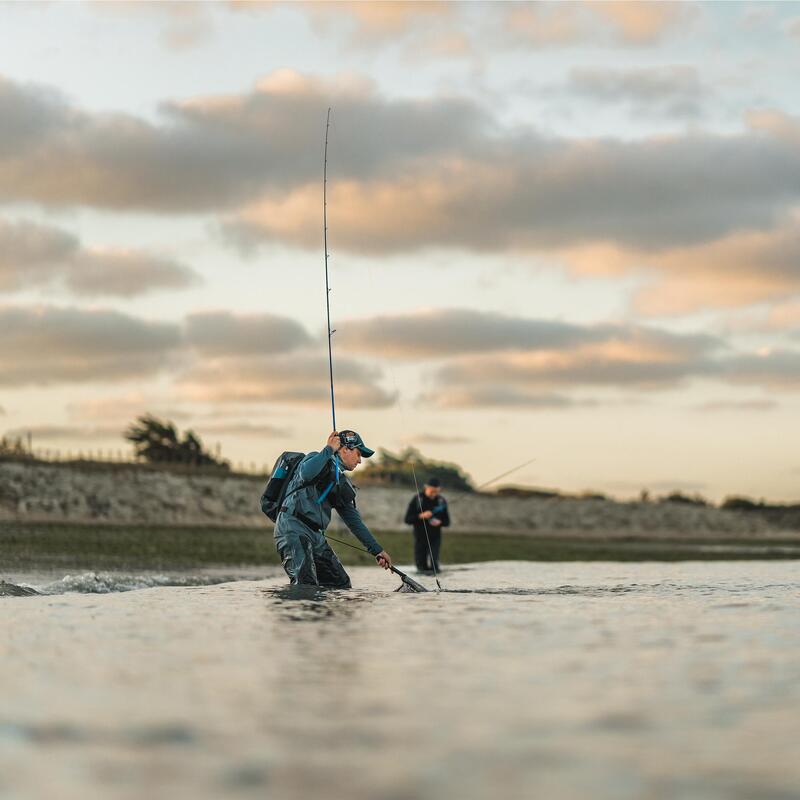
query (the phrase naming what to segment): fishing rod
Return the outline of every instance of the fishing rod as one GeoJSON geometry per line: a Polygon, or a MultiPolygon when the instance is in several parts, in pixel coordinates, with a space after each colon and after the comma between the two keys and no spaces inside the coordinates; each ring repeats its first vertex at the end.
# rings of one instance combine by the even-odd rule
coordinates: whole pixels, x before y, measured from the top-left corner
{"type": "Polygon", "coordinates": [[[536,457],[507,471],[497,476],[477,487],[475,491],[481,491],[482,489],[498,480],[499,480],[536,461],[536,457]]]}
{"type": "MultiPolygon", "coordinates": [[[[332,430],[336,431],[335,399],[332,352],[332,337],[335,332],[331,327],[330,310],[330,292],[328,261],[329,256],[327,240],[328,227],[327,222],[327,157],[331,110],[329,106],[327,110],[324,150],[323,181],[323,233],[325,276],[327,329],[332,425],[332,430]]],[[[416,592],[427,592],[426,588],[392,565],[389,566],[390,571],[399,576],[404,584],[416,592]]],[[[369,553],[366,549],[332,537],[326,537],[331,540],[364,552],[369,553]]],[[[335,481],[339,481],[339,458],[335,455],[336,473],[335,481]]],[[[329,491],[333,484],[331,484],[325,494],[329,491]]],[[[324,493],[319,500],[324,499],[324,493]]]]}
{"type": "MultiPolygon", "coordinates": [[[[329,280],[327,234],[328,230],[327,221],[327,156],[331,109],[329,106],[327,113],[324,152],[323,185],[323,212],[325,273],[327,326],[331,404],[333,431],[337,430],[336,426],[332,350],[332,336],[336,330],[331,328],[330,313],[330,291],[329,280]]],[[[436,566],[426,522],[424,518],[422,520],[435,580],[437,587],[441,592],[442,588],[437,573],[436,566]]],[[[403,582],[418,591],[427,591],[423,587],[392,566],[391,570],[400,576],[403,582]]],[[[422,507],[419,495],[419,487],[413,462],[411,466],[421,514],[422,507]]],[[[339,463],[337,458],[337,481],[339,463]]]]}
{"type": "Polygon", "coordinates": [[[328,138],[330,123],[331,108],[329,106],[327,113],[324,149],[323,192],[323,225],[325,276],[326,298],[327,328],[331,404],[332,420],[332,430],[337,431],[336,423],[332,351],[332,336],[336,331],[331,329],[330,308],[330,294],[331,290],[329,284],[327,232],[328,232],[327,219],[327,162],[328,138]]]}
{"type": "MultiPolygon", "coordinates": [[[[407,585],[416,592],[427,592],[428,590],[405,573],[400,570],[393,565],[390,565],[389,570],[400,577],[403,583],[407,585]]],[[[367,549],[337,538],[330,536],[325,532],[325,537],[331,541],[350,547],[361,552],[366,553],[371,556],[372,555],[367,549]]]]}
{"type": "Polygon", "coordinates": [[[420,513],[429,553],[431,561],[431,566],[436,584],[439,591],[442,591],[442,589],[437,572],[435,559],[433,554],[431,542],[425,517],[423,516],[424,512],[422,506],[422,500],[415,469],[412,459],[411,464],[412,474],[415,486],[417,501],[420,513]]]}

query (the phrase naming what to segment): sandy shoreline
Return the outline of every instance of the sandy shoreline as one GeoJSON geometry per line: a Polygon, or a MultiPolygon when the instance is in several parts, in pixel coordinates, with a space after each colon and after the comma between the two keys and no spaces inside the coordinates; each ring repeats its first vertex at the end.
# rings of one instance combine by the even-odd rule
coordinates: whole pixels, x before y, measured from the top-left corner
{"type": "MultiPolygon", "coordinates": [[[[127,525],[264,527],[269,524],[257,505],[264,481],[256,477],[187,475],[118,467],[105,471],[52,464],[33,464],[0,462],[0,521],[94,523],[127,525]]],[[[448,492],[454,531],[461,533],[499,533],[549,537],[651,538],[736,539],[758,539],[784,536],[800,538],[800,531],[772,523],[759,515],[677,503],[621,502],[605,499],[500,497],[492,495],[448,492]]],[[[412,493],[404,489],[365,487],[359,491],[359,506],[368,525],[376,530],[406,530],[402,517],[412,493]]]]}

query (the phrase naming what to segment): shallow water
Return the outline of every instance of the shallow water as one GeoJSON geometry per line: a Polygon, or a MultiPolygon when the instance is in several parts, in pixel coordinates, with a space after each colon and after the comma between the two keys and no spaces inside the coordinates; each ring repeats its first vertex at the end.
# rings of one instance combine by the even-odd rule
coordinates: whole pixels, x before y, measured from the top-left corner
{"type": "Polygon", "coordinates": [[[359,589],[349,592],[290,592],[282,577],[209,586],[163,587],[116,594],[69,594],[0,600],[0,798],[129,798],[312,797],[393,800],[440,798],[657,798],[799,798],[800,715],[800,562],[757,562],[537,564],[516,562],[473,565],[443,575],[444,594],[394,594],[397,579],[373,567],[350,570],[359,589]]]}
{"type": "Polygon", "coordinates": [[[71,593],[106,594],[158,587],[203,586],[243,580],[258,580],[267,575],[279,575],[279,570],[269,567],[217,568],[199,570],[176,570],[166,571],[144,570],[133,572],[116,570],[100,571],[78,571],[64,575],[62,571],[46,571],[15,573],[13,582],[0,582],[0,589],[9,585],[33,589],[37,594],[52,595],[71,593]]]}

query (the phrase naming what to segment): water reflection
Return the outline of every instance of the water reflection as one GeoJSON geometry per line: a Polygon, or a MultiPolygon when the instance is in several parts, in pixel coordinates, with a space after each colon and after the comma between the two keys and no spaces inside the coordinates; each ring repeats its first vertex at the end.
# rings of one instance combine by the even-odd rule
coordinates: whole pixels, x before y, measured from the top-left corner
{"type": "Polygon", "coordinates": [[[302,585],[290,585],[281,587],[273,587],[262,590],[263,594],[272,602],[270,612],[275,614],[279,620],[287,622],[312,622],[351,619],[358,607],[374,598],[374,594],[337,589],[328,589],[316,586],[302,585]]]}

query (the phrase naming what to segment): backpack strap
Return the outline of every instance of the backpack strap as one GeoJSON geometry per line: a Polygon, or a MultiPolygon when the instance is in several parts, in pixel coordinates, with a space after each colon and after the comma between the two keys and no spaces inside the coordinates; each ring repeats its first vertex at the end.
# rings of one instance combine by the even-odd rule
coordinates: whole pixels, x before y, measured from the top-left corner
{"type": "MultiPolygon", "coordinates": [[[[292,495],[316,483],[323,483],[320,480],[320,474],[308,481],[306,481],[294,488],[284,496],[282,500],[284,501],[292,495]]],[[[323,492],[319,499],[317,501],[319,505],[331,490],[335,482],[333,480],[323,492]]],[[[337,478],[338,476],[338,461],[336,465],[337,469],[337,478]]],[[[327,467],[322,473],[327,473],[328,469],[327,467]]]]}

